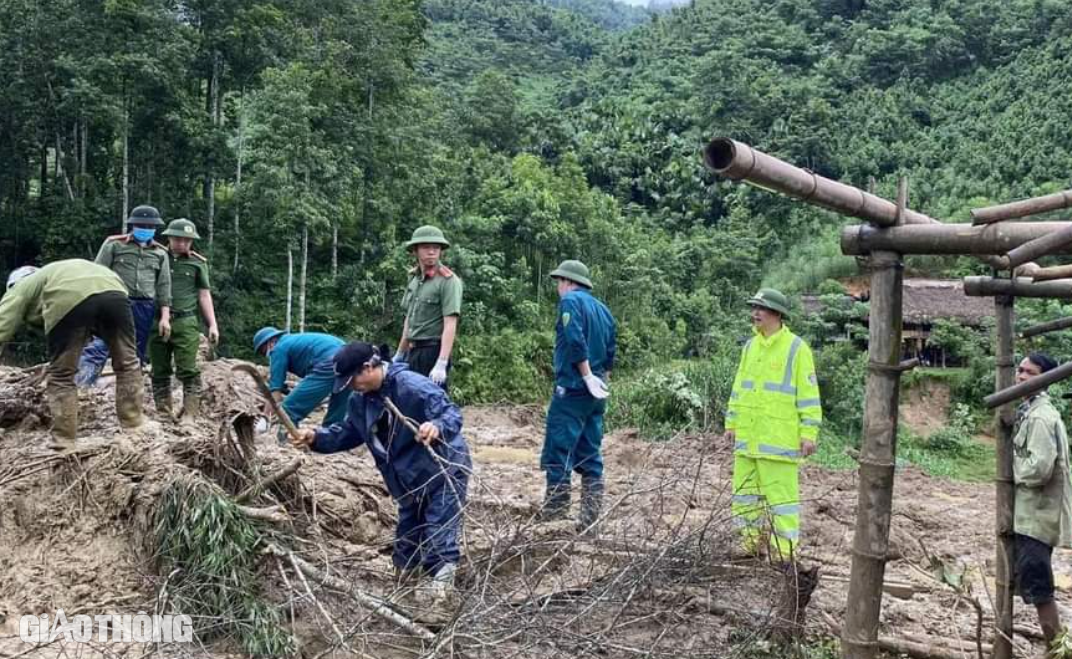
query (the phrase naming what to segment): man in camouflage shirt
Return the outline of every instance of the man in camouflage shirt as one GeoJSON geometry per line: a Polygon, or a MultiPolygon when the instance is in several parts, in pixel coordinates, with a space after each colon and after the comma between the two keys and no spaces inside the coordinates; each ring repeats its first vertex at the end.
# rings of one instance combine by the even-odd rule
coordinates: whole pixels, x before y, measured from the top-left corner
{"type": "Polygon", "coordinates": [[[183,417],[188,420],[200,415],[201,374],[197,359],[201,333],[201,318],[205,322],[210,343],[217,344],[219,337],[209,279],[209,267],[206,258],[191,249],[193,241],[200,238],[193,222],[186,219],[178,219],[171,222],[162,234],[169,241],[168,258],[172,288],[171,333],[167,338],[161,332],[151,333],[149,352],[152,369],[152,390],[158,412],[166,416],[172,414],[172,375],[176,374],[183,387],[183,417]]]}
{"type": "MultiPolygon", "coordinates": [[[[129,233],[107,238],[96,256],[95,262],[116,272],[126,287],[135,324],[138,357],[143,366],[148,360],[147,352],[149,335],[159,308],[158,332],[166,338],[170,332],[171,279],[167,251],[153,240],[156,228],[163,225],[159,212],[152,206],[137,206],[128,219],[129,233]]],[[[109,357],[108,345],[99,337],[95,337],[83,352],[79,364],[76,381],[79,386],[93,386],[109,357]]]]}

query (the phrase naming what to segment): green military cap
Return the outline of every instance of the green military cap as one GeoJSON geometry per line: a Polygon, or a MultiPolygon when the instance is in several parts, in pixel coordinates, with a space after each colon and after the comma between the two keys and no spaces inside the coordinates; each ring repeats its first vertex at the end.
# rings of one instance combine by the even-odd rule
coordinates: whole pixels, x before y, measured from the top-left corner
{"type": "Polygon", "coordinates": [[[127,222],[132,225],[140,225],[163,226],[164,224],[159,212],[156,208],[148,205],[141,205],[134,208],[131,212],[127,222]]]}
{"type": "Polygon", "coordinates": [[[748,306],[756,306],[777,312],[784,317],[790,316],[788,299],[784,294],[777,290],[769,288],[762,288],[753,297],[748,300],[748,306]]]}
{"type": "Polygon", "coordinates": [[[588,267],[580,261],[576,260],[565,260],[554,270],[548,275],[552,278],[565,279],[582,285],[588,288],[593,288],[588,267]]]}
{"type": "Polygon", "coordinates": [[[167,229],[160,235],[200,240],[200,237],[193,222],[185,218],[181,218],[171,221],[168,225],[167,229]]]}
{"type": "Polygon", "coordinates": [[[446,239],[442,231],[437,227],[430,225],[426,225],[418,228],[414,231],[411,238],[406,245],[406,249],[410,249],[420,244],[436,244],[441,245],[444,249],[449,248],[451,243],[446,239]]]}

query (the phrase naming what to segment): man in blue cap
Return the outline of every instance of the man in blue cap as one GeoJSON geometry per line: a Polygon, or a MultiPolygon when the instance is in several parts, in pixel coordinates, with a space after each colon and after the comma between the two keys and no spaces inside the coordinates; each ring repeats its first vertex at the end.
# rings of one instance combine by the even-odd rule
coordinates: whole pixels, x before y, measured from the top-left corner
{"type": "Polygon", "coordinates": [[[609,393],[606,383],[613,366],[616,349],[616,322],[607,306],[591,294],[592,284],[587,266],[576,260],[565,260],[549,276],[557,282],[557,290],[560,297],[554,355],[555,391],[547,413],[545,438],[540,465],[546,474],[547,488],[541,517],[547,520],[563,519],[569,514],[572,472],[577,471],[581,476],[582,492],[578,531],[585,531],[593,527],[600,515],[604,489],[601,447],[606,399],[609,393]]]}
{"type": "Polygon", "coordinates": [[[366,444],[399,511],[392,561],[402,578],[422,573],[432,576],[433,594],[444,595],[452,590],[455,570],[460,556],[459,540],[471,462],[468,447],[462,435],[462,413],[439,386],[401,362],[391,362],[389,347],[354,341],[335,354],[335,392],[352,391],[345,421],[315,429],[303,428],[294,444],[321,453],[347,451],[366,444]],[[391,409],[391,405],[407,418],[398,418],[391,409]]]}
{"type": "Polygon", "coordinates": [[[253,344],[256,353],[269,358],[269,389],[289,418],[297,425],[325,400],[330,399],[324,423],[329,425],[341,421],[345,415],[348,392],[333,392],[334,368],[332,359],[345,342],[341,339],[332,335],[320,333],[290,333],[267,325],[254,334],[253,344]],[[288,371],[303,379],[285,398],[284,390],[288,371]]]}

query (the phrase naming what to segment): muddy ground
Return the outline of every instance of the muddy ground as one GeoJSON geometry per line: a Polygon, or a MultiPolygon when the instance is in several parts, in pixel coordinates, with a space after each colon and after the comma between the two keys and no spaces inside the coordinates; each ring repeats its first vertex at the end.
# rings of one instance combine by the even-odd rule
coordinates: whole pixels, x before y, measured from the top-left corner
{"type": "MultiPolygon", "coordinates": [[[[465,555],[454,601],[436,604],[395,586],[389,556],[395,511],[366,452],[306,457],[295,475],[247,504],[281,512],[283,519],[265,523],[265,537],[363,592],[388,599],[394,610],[436,636],[423,642],[357,604],[351,595],[313,583],[307,591],[289,571],[265,555],[259,588],[283,613],[301,656],[630,657],[745,657],[766,647],[765,632],[786,626],[776,616],[784,600],[785,577],[762,561],[732,562],[729,511],[730,451],[712,436],[684,436],[653,445],[627,429],[606,436],[607,505],[599,533],[577,536],[571,523],[539,524],[533,519],[544,489],[538,463],[543,409],[530,407],[472,407],[464,410],[466,435],[472,447],[475,467],[466,514],[465,555]]],[[[19,616],[64,610],[67,615],[166,611],[166,576],[155,573],[153,521],[162,491],[177,476],[206,479],[231,496],[295,460],[299,453],[277,443],[274,432],[252,436],[242,432],[261,405],[248,376],[231,374],[231,360],[206,362],[205,419],[184,424],[156,418],[147,397],[150,421],[142,430],[121,432],[116,425],[109,379],[82,395],[79,451],[63,457],[48,448],[47,415],[38,370],[0,369],[0,652],[4,656],[238,656],[234,636],[201,639],[193,645],[157,647],[110,643],[73,646],[62,641],[38,648],[18,640],[19,616]]],[[[994,487],[931,478],[912,467],[898,471],[887,580],[893,585],[883,601],[882,634],[890,637],[975,641],[977,600],[989,627],[993,587],[994,487]],[[943,571],[960,592],[936,577],[943,571]]],[[[808,611],[806,638],[819,640],[844,618],[856,497],[856,474],[805,466],[801,478],[804,498],[802,564],[820,567],[821,577],[808,611]]],[[[1061,607],[1072,606],[1069,552],[1055,555],[1061,607]]],[[[1037,629],[1033,613],[1017,601],[1015,622],[1026,631],[1037,629]]],[[[1016,637],[1017,656],[1030,657],[1039,650],[1030,638],[1016,637]]]]}

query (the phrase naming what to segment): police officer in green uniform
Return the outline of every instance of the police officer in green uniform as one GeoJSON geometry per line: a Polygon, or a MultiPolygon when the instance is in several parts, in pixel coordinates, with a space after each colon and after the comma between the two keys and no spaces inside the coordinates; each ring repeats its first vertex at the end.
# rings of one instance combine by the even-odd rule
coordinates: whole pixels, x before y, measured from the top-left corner
{"type": "MultiPolygon", "coordinates": [[[[98,252],[95,262],[112,270],[120,277],[129,292],[129,301],[135,324],[138,357],[142,364],[147,363],[148,338],[155,318],[159,317],[158,332],[165,337],[170,333],[171,280],[166,249],[154,241],[155,229],[164,224],[156,207],[142,205],[134,208],[127,222],[130,229],[129,233],[107,238],[98,252]]],[[[99,336],[85,348],[80,359],[76,381],[79,386],[90,386],[94,384],[109,357],[108,346],[99,336]]]]}
{"type": "Polygon", "coordinates": [[[441,255],[451,244],[436,226],[425,225],[416,229],[406,247],[417,257],[417,265],[411,272],[411,277],[402,301],[406,314],[402,337],[393,361],[405,361],[413,371],[426,376],[445,389],[461,308],[463,285],[460,278],[440,262],[441,255]]]}
{"type": "Polygon", "coordinates": [[[210,286],[208,262],[204,257],[191,249],[193,241],[200,239],[194,223],[187,219],[175,219],[162,234],[169,242],[168,256],[172,289],[171,332],[169,337],[163,337],[160,332],[151,333],[149,351],[152,368],[152,388],[157,411],[169,417],[172,413],[171,376],[176,374],[183,387],[183,416],[188,420],[200,415],[201,375],[197,360],[201,331],[200,319],[204,318],[210,343],[215,344],[219,338],[210,286]]]}

